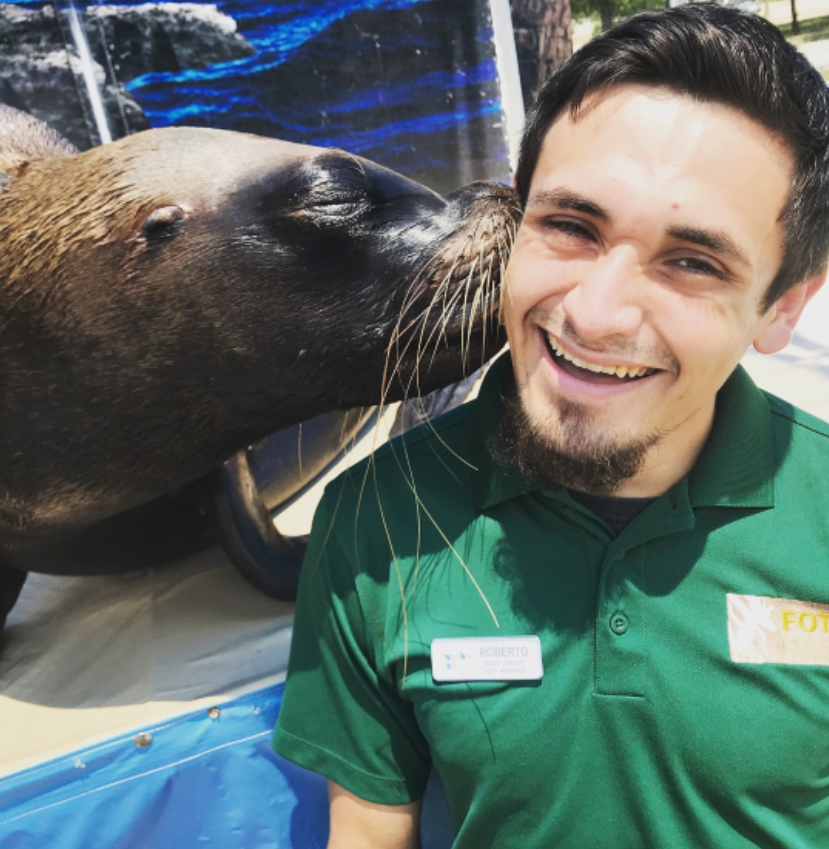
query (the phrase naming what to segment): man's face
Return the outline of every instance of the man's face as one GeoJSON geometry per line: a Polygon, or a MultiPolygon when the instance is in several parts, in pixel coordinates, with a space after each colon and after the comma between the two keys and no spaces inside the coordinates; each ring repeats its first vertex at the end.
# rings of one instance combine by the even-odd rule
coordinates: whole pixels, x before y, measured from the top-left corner
{"type": "Polygon", "coordinates": [[[790,187],[793,159],[787,148],[766,130],[733,108],[697,101],[660,88],[625,85],[588,99],[574,122],[567,112],[548,131],[532,181],[525,214],[508,266],[503,310],[522,407],[537,441],[576,461],[601,464],[607,454],[633,452],[639,458],[620,476],[626,479],[596,487],[630,496],[660,494],[688,472],[705,441],[713,419],[716,394],[752,342],[766,352],[787,342],[780,322],[794,323],[786,297],[761,316],[762,298],[781,263],[783,230],[778,218],[790,187]]]}

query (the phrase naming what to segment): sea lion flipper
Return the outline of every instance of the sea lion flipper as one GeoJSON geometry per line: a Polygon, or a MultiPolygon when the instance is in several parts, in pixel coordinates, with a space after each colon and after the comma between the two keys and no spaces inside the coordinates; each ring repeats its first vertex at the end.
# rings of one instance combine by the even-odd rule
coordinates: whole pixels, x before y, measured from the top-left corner
{"type": "Polygon", "coordinates": [[[0,636],[2,635],[8,615],[16,604],[28,575],[26,571],[6,567],[0,563],[0,636]]]}
{"type": "Polygon", "coordinates": [[[216,471],[210,484],[212,505],[220,544],[244,577],[257,589],[278,600],[290,601],[295,599],[307,537],[284,537],[277,530],[258,492],[245,452],[240,452],[216,471]]]}

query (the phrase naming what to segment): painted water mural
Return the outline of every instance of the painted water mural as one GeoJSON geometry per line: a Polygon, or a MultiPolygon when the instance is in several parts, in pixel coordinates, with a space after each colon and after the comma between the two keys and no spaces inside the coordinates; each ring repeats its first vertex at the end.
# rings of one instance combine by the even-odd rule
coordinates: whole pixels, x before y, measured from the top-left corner
{"type": "Polygon", "coordinates": [[[477,179],[508,179],[508,162],[489,2],[485,0],[304,0],[265,3],[248,0],[219,0],[213,3],[37,2],[0,3],[0,100],[46,119],[81,148],[152,126],[186,125],[238,130],[316,145],[342,147],[407,174],[443,192],[477,179]]]}

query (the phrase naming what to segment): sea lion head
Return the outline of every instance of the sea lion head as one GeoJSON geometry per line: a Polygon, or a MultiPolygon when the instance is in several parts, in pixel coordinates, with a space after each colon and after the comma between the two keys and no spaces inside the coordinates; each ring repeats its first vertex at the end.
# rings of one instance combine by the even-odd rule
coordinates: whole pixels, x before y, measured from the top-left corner
{"type": "Polygon", "coordinates": [[[509,188],[476,184],[445,199],[407,178],[353,155],[225,131],[171,127],[139,134],[85,152],[13,159],[0,200],[0,441],[8,447],[0,489],[0,533],[76,526],[119,512],[199,477],[256,439],[325,411],[375,404],[446,385],[475,369],[504,342],[496,318],[500,277],[519,212],[509,188]]]}

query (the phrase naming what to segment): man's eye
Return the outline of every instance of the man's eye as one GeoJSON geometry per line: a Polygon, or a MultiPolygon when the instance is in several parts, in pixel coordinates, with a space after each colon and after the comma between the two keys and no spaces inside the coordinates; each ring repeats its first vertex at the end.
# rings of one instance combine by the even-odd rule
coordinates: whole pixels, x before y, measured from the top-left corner
{"type": "Polygon", "coordinates": [[[721,270],[711,263],[701,258],[695,257],[684,257],[674,261],[674,265],[692,274],[704,276],[712,276],[722,280],[725,276],[721,270]]]}
{"type": "Polygon", "coordinates": [[[545,229],[552,232],[557,235],[567,238],[595,241],[595,238],[591,230],[584,225],[572,220],[563,219],[544,219],[543,224],[545,229]]]}

